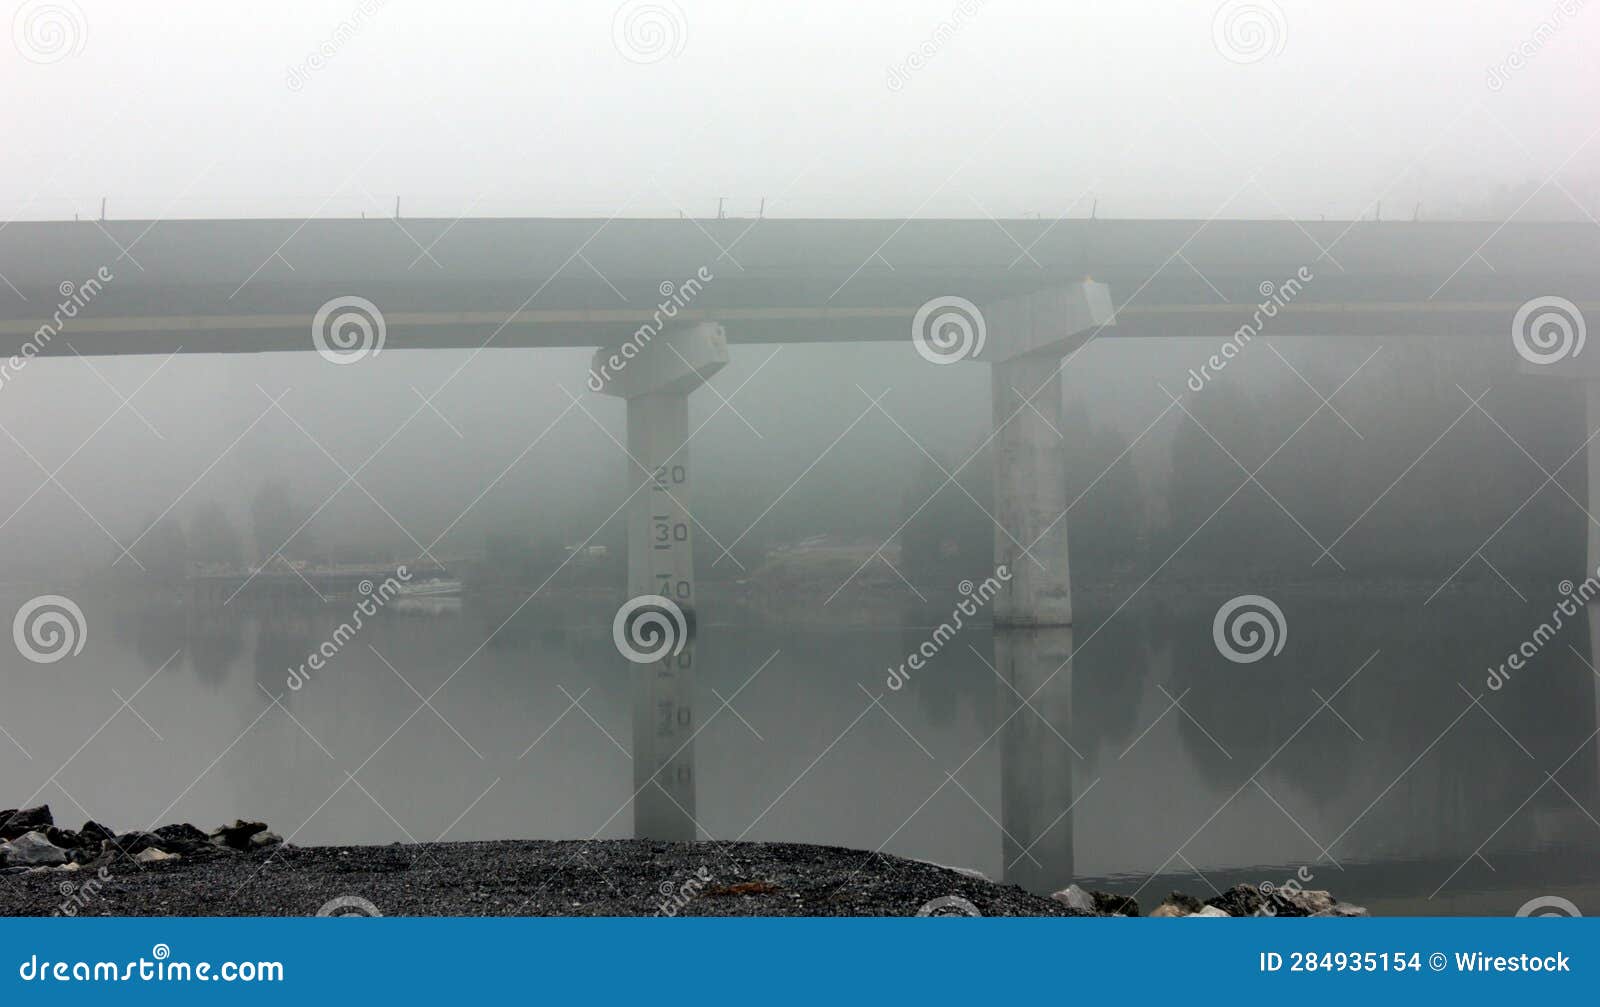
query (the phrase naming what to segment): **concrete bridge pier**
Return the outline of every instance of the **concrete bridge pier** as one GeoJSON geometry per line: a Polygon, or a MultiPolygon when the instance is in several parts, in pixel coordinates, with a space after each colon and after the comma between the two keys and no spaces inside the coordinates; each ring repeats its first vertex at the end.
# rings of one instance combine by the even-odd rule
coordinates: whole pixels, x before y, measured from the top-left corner
{"type": "MultiPolygon", "coordinates": [[[[1584,503],[1590,513],[1600,516],[1600,436],[1589,440],[1586,450],[1587,471],[1586,476],[1587,493],[1584,503]]],[[[1600,576],[1600,526],[1586,517],[1587,535],[1586,566],[1583,572],[1583,579],[1600,576]]],[[[1586,436],[1600,428],[1600,380],[1591,379],[1584,383],[1586,406],[1586,436]]],[[[1590,663],[1600,660],[1600,598],[1585,605],[1590,647],[1590,663]]],[[[1595,684],[1595,723],[1600,727],[1600,680],[1595,684]]],[[[1600,765],[1600,752],[1596,752],[1596,763],[1600,765]]]]}
{"type": "Polygon", "coordinates": [[[1073,632],[1069,627],[996,628],[993,638],[994,665],[999,675],[997,712],[1004,724],[1000,731],[1002,853],[1002,879],[1039,893],[1060,890],[1074,881],[1074,843],[1073,820],[1075,752],[1068,743],[1073,733],[1071,712],[1073,632]]]}
{"type": "MultiPolygon", "coordinates": [[[[1514,369],[1520,374],[1579,383],[1584,397],[1585,437],[1600,429],[1600,355],[1581,353],[1582,344],[1565,343],[1547,356],[1537,353],[1544,348],[1536,344],[1533,351],[1526,353],[1513,334],[1512,344],[1519,355],[1514,362],[1514,369]]],[[[1586,490],[1582,502],[1589,515],[1600,516],[1600,437],[1590,437],[1586,449],[1586,490]]],[[[1600,575],[1600,527],[1592,517],[1586,516],[1586,562],[1581,574],[1572,578],[1575,584],[1600,575]]],[[[1585,604],[1591,664],[1600,659],[1600,598],[1585,604]]],[[[1530,336],[1542,326],[1552,325],[1550,313],[1539,313],[1526,325],[1520,316],[1512,322],[1514,334],[1519,327],[1530,336]]],[[[1595,721],[1600,725],[1600,681],[1595,686],[1595,721]]],[[[1595,757],[1600,764],[1600,753],[1595,757]]]]}
{"type": "Polygon", "coordinates": [[[627,507],[629,599],[653,594],[672,599],[692,622],[696,598],[693,575],[690,460],[687,396],[729,362],[725,331],[717,323],[704,323],[661,333],[647,339],[637,334],[620,348],[597,350],[590,376],[591,389],[624,398],[627,404],[627,443],[630,499],[627,507]]]}
{"type": "Polygon", "coordinates": [[[657,663],[631,665],[634,707],[632,720],[633,808],[635,838],[677,842],[697,841],[695,758],[693,739],[696,728],[693,714],[694,674],[694,643],[691,639],[677,655],[669,654],[657,663]]]}
{"type": "Polygon", "coordinates": [[[1062,359],[1115,318],[1107,286],[1087,280],[1070,287],[1045,290],[996,302],[983,309],[988,337],[979,359],[991,363],[994,473],[995,563],[1011,575],[992,605],[996,626],[1071,626],[1072,614],[1066,515],[1068,505],[1063,440],[1074,433],[1063,429],[1062,359]]]}

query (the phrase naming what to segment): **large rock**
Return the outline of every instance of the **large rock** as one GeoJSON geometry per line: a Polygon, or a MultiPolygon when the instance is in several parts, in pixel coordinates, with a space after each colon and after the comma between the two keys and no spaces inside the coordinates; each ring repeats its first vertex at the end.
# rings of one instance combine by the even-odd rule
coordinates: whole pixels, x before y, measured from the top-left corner
{"type": "Polygon", "coordinates": [[[1175,891],[1170,893],[1162,903],[1149,915],[1154,918],[1171,917],[1184,917],[1200,912],[1203,906],[1199,900],[1182,892],[1175,891]]]}
{"type": "Polygon", "coordinates": [[[1091,913],[1096,912],[1094,900],[1090,893],[1077,884],[1072,884],[1066,888],[1051,894],[1051,898],[1069,908],[1091,913]]]}
{"type": "Polygon", "coordinates": [[[1199,910],[1191,914],[1186,918],[1230,918],[1231,914],[1224,910],[1212,905],[1205,905],[1199,910]]]}
{"type": "Polygon", "coordinates": [[[1210,899],[1205,900],[1205,905],[1218,908],[1235,917],[1246,917],[1256,915],[1267,904],[1267,900],[1256,886],[1240,883],[1210,899]]]}
{"type": "Polygon", "coordinates": [[[123,854],[132,857],[149,848],[161,848],[165,844],[160,836],[150,832],[134,831],[121,834],[103,842],[102,851],[108,853],[119,851],[123,854]]]}
{"type": "Polygon", "coordinates": [[[263,849],[278,846],[284,843],[282,837],[272,831],[263,831],[251,836],[249,842],[252,849],[263,849]]]}
{"type": "Polygon", "coordinates": [[[41,831],[55,825],[49,805],[41,805],[33,808],[0,811],[0,840],[8,841],[13,840],[33,831],[41,831]]]}
{"type": "Polygon", "coordinates": [[[1091,891],[1090,895],[1094,902],[1094,909],[1104,915],[1116,915],[1136,917],[1141,915],[1140,909],[1136,900],[1130,897],[1118,895],[1101,891],[1091,891]]]}
{"type": "Polygon", "coordinates": [[[66,863],[69,859],[67,852],[53,845],[42,832],[33,831],[0,845],[0,865],[11,867],[20,867],[54,866],[66,863]]]}
{"type": "Polygon", "coordinates": [[[1275,893],[1300,909],[1304,915],[1316,915],[1331,909],[1336,901],[1327,890],[1310,890],[1302,889],[1290,891],[1280,887],[1275,893]]]}
{"type": "Polygon", "coordinates": [[[1136,916],[1140,915],[1138,903],[1132,898],[1099,891],[1087,891],[1075,883],[1066,888],[1051,894],[1051,898],[1069,908],[1104,916],[1111,915],[1136,916]]]}
{"type": "Polygon", "coordinates": [[[104,841],[115,837],[115,832],[109,828],[91,820],[86,822],[78,831],[79,837],[85,845],[98,850],[104,841]]]}
{"type": "Polygon", "coordinates": [[[230,824],[215,829],[210,833],[209,840],[213,844],[236,850],[246,851],[251,848],[250,838],[257,834],[266,831],[268,827],[265,823],[236,820],[230,824]]]}
{"type": "Polygon", "coordinates": [[[1206,901],[1206,905],[1221,909],[1234,917],[1264,916],[1303,917],[1310,914],[1303,906],[1276,890],[1269,887],[1265,890],[1249,884],[1239,884],[1206,901]]]}
{"type": "Polygon", "coordinates": [[[1311,915],[1318,917],[1332,917],[1357,918],[1370,916],[1369,911],[1364,907],[1348,904],[1335,902],[1331,907],[1311,915]]]}
{"type": "Polygon", "coordinates": [[[211,843],[210,836],[191,824],[169,824],[156,829],[154,834],[160,839],[160,846],[165,850],[187,853],[209,847],[211,843]]]}
{"type": "Polygon", "coordinates": [[[159,848],[151,847],[143,850],[134,857],[137,862],[143,864],[158,863],[181,860],[180,854],[165,852],[159,848]]]}

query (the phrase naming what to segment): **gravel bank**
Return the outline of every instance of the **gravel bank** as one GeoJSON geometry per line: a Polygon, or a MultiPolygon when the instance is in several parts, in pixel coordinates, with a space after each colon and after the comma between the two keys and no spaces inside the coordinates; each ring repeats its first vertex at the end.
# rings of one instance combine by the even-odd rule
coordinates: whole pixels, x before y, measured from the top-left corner
{"type": "Polygon", "coordinates": [[[668,843],[639,840],[608,841],[517,841],[371,847],[277,848],[144,864],[119,855],[74,870],[44,869],[0,878],[0,914],[99,916],[273,916],[370,914],[367,904],[384,916],[834,916],[915,915],[931,902],[939,915],[970,914],[968,905],[984,916],[1091,916],[1044,897],[936,865],[845,848],[769,843],[668,843]]]}

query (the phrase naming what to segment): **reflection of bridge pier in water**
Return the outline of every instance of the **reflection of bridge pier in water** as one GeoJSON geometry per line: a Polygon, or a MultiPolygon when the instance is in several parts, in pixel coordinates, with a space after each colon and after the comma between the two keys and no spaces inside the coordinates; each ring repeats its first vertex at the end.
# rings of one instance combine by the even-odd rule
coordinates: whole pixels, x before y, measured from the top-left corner
{"type": "Polygon", "coordinates": [[[1034,892],[1050,892],[1071,884],[1074,874],[1072,806],[1074,800],[1073,765],[1076,757],[1064,739],[1071,740],[1071,707],[1073,630],[1066,626],[1028,629],[996,627],[993,638],[994,662],[1000,677],[997,713],[1004,725],[999,734],[1001,787],[1002,879],[1034,892]]]}
{"type": "Polygon", "coordinates": [[[690,640],[680,652],[653,663],[630,665],[633,700],[633,736],[634,832],[635,838],[690,842],[698,838],[695,820],[696,788],[693,740],[694,642],[690,640]]]}

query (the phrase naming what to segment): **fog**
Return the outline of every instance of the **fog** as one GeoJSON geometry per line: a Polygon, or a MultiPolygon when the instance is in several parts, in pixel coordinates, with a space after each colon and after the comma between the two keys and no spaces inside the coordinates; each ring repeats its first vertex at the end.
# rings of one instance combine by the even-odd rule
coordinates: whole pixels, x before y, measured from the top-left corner
{"type": "MultiPolygon", "coordinates": [[[[1542,2],[1497,4],[1462,19],[1451,4],[1283,4],[1265,17],[1267,56],[1246,64],[1229,59],[1211,6],[1038,3],[815,5],[788,14],[769,5],[708,2],[666,6],[664,57],[637,63],[616,41],[618,11],[588,3],[478,3],[449,13],[421,4],[284,3],[246,27],[211,4],[176,3],[154,18],[135,5],[83,2],[72,17],[70,58],[0,60],[9,152],[0,176],[0,215],[9,220],[92,218],[148,218],[385,216],[495,216],[663,216],[766,215],[774,217],[1066,217],[1592,219],[1600,192],[1600,148],[1591,143],[1600,82],[1592,60],[1600,24],[1580,6],[1571,17],[1542,2]],[[1505,63],[1531,37],[1533,54],[1509,72],[1505,63]],[[907,67],[930,38],[933,54],[907,67]]],[[[5,437],[8,564],[95,563],[141,533],[214,458],[223,457],[172,513],[214,497],[237,514],[263,477],[289,477],[303,513],[317,506],[409,417],[358,480],[391,509],[387,516],[350,484],[307,527],[331,541],[432,543],[458,555],[479,551],[484,530],[535,508],[583,539],[577,516],[620,485],[626,462],[586,413],[572,411],[467,514],[466,503],[563,410],[587,361],[582,351],[502,352],[388,354],[352,383],[307,357],[50,360],[5,390],[0,416],[19,444],[59,477],[82,508],[54,484],[30,497],[44,473],[5,437]],[[134,404],[86,439],[148,377],[134,404]]],[[[710,500],[716,536],[733,538],[839,430],[823,419],[856,415],[870,391],[921,440],[958,461],[979,442],[986,382],[980,373],[921,375],[895,389],[898,354],[885,347],[790,347],[756,375],[768,350],[740,351],[718,386],[734,387],[756,373],[737,409],[715,417],[696,447],[709,470],[741,473],[728,499],[710,500]]],[[[1179,346],[1122,346],[1087,352],[1068,376],[1088,412],[1131,438],[1166,401],[1146,375],[1179,346]]],[[[903,478],[922,454],[880,416],[838,450],[840,472],[867,465],[881,446],[903,478]]],[[[592,417],[616,431],[621,408],[599,401],[592,417]]],[[[1153,477],[1165,466],[1140,455],[1134,462],[1153,477]]]]}
{"type": "Polygon", "coordinates": [[[1149,217],[1358,218],[1382,208],[1387,216],[1507,216],[1546,179],[1560,184],[1520,210],[1562,216],[1594,210],[1600,154],[1588,143],[1600,81],[1591,58],[1600,30],[1582,4],[1544,30],[1557,7],[1539,0],[1483,5],[1464,18],[1452,3],[1272,3],[1264,43],[1250,36],[1248,15],[1230,52],[1256,61],[1235,63],[1217,45],[1217,5],[1025,2],[816,4],[795,10],[713,0],[669,5],[660,59],[635,63],[615,45],[615,4],[483,2],[447,10],[419,3],[286,2],[247,24],[211,3],[175,1],[154,17],[139,5],[82,0],[74,55],[44,65],[8,55],[0,64],[8,140],[0,203],[5,219],[59,219],[99,213],[125,218],[390,215],[456,215],[711,216],[723,196],[731,213],[785,216],[1064,216],[1149,217]],[[934,54],[892,90],[893,70],[935,37],[934,54]],[[1515,51],[1536,38],[1520,69],[1497,75],[1515,51]],[[301,67],[327,43],[332,53],[308,74],[301,67]]]}
{"type": "MultiPolygon", "coordinates": [[[[1351,860],[1451,865],[1470,850],[1529,857],[1522,875],[1460,877],[1465,888],[1544,884],[1534,857],[1557,848],[1592,858],[1597,836],[1553,791],[1537,822],[1482,836],[1526,797],[1522,770],[1559,771],[1585,801],[1598,791],[1595,753],[1560,762],[1594,724],[1593,649],[1576,619],[1525,688],[1439,750],[1479,758],[1510,735],[1531,763],[1431,760],[1382,804],[1461,703],[1593,565],[1595,385],[1553,378],[1508,338],[1518,305],[1545,294],[1596,305],[1597,262],[1577,255],[1544,272],[1517,248],[1592,249],[1600,222],[1600,14],[1582,2],[1416,3],[833,2],[285,2],[270,7],[28,0],[0,52],[0,334],[13,346],[49,314],[39,264],[108,221],[137,227],[106,307],[150,326],[231,311],[232,296],[209,279],[147,272],[137,258],[181,221],[362,219],[416,260],[391,289],[476,291],[409,227],[493,218],[679,219],[690,242],[718,226],[867,219],[889,236],[861,274],[897,294],[948,281],[886,312],[979,282],[1091,293],[1098,278],[1130,320],[1033,358],[1041,382],[1061,359],[1062,398],[1033,411],[1050,431],[1001,458],[998,356],[933,367],[912,339],[844,336],[827,269],[738,268],[697,310],[726,325],[728,363],[688,398],[693,574],[705,588],[699,686],[723,698],[770,652],[785,654],[750,699],[759,746],[724,720],[701,746],[700,832],[876,847],[919,857],[1006,860],[985,805],[1037,806],[1050,832],[1057,794],[1012,792],[1041,738],[999,734],[992,677],[1061,690],[1040,718],[1089,750],[1031,773],[1069,796],[1106,775],[1077,849],[1080,870],[1156,877],[1169,850],[1276,748],[1314,676],[1321,699],[1386,652],[1348,697],[1361,747],[1322,722],[1273,786],[1319,836],[1306,848],[1275,797],[1202,837],[1208,869],[1315,864],[1350,833],[1351,860]],[[1063,462],[1077,622],[1031,652],[999,627],[908,690],[906,718],[939,754],[930,787],[978,743],[988,780],[910,829],[924,767],[897,719],[766,817],[905,653],[996,568],[1000,471],[1024,455],[1047,474],[1063,462]],[[1248,273],[1286,253],[1265,241],[1173,251],[1141,283],[1092,230],[1054,236],[1078,258],[1036,262],[1015,229],[1052,223],[1181,221],[1193,236],[1224,220],[1290,226],[1320,276],[1296,314],[1222,354],[1235,316],[1290,272],[1248,273]],[[1232,666],[1211,621],[1222,598],[1272,590],[1303,648],[1281,680],[1232,666]],[[976,221],[1016,262],[895,263],[900,221],[976,221]],[[730,310],[819,309],[803,339],[768,338],[730,310]],[[37,221],[61,222],[59,247],[30,249],[16,235],[37,221]],[[888,751],[917,765],[878,776],[857,769],[888,751]],[[1155,687],[1199,712],[1181,723],[1155,687]],[[1337,262],[1356,240],[1366,273],[1337,262]]],[[[79,353],[98,336],[93,304],[37,357],[0,375],[0,582],[7,604],[47,594],[86,601],[94,674],[56,690],[18,660],[4,666],[0,726],[28,758],[5,777],[0,805],[26,797],[93,727],[102,678],[136,686],[186,652],[149,698],[162,728],[203,703],[202,729],[143,756],[162,768],[153,786],[124,758],[150,741],[126,718],[64,778],[96,813],[152,814],[251,717],[344,610],[317,587],[360,566],[431,565],[468,600],[434,625],[385,621],[372,637],[426,666],[401,665],[445,693],[439,720],[481,743],[470,763],[440,729],[366,772],[400,819],[467,839],[590,834],[630,788],[603,738],[555,735],[539,778],[516,753],[594,676],[596,727],[624,737],[644,709],[604,633],[630,586],[628,504],[638,484],[627,401],[586,387],[593,345],[510,348],[484,328],[457,349],[389,347],[343,367],[318,352],[79,353]],[[197,581],[271,579],[292,565],[313,615],[195,602],[197,581]],[[511,781],[470,818],[461,809],[490,779],[511,781]]],[[[281,723],[169,811],[221,815],[246,796],[318,842],[389,841],[390,816],[348,793],[320,820],[322,758],[281,723]]],[[[413,703],[409,693],[367,706],[366,683],[391,687],[389,657],[363,644],[323,689],[288,699],[312,729],[378,743],[413,703]]],[[[582,315],[642,310],[581,247],[521,307],[582,315]]],[[[317,289],[290,252],[215,331],[306,307],[280,291],[317,289]]],[[[1042,891],[1073,876],[1071,819],[1062,854],[1028,884],[1042,891]]],[[[397,336],[443,323],[383,304],[397,336]]],[[[641,239],[629,289],[662,254],[641,239]]],[[[1404,898],[1427,896],[1439,876],[1417,874],[1404,898]]]]}

